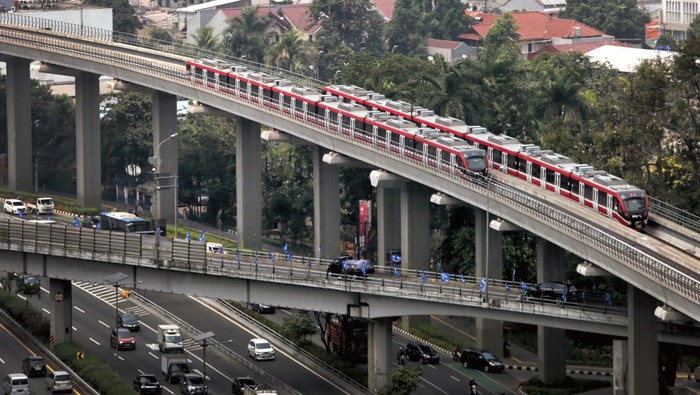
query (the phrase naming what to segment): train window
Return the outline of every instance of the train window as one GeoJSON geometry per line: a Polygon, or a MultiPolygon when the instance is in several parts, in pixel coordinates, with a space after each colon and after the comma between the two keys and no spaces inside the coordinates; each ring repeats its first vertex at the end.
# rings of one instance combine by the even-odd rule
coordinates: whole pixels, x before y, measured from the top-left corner
{"type": "Polygon", "coordinates": [[[437,156],[437,147],[429,145],[428,148],[427,152],[429,157],[432,158],[436,158],[437,156]]]}
{"type": "Polygon", "coordinates": [[[502,157],[503,153],[495,148],[494,147],[493,154],[493,163],[495,163],[500,164],[502,161],[502,157]]]}
{"type": "Polygon", "coordinates": [[[240,80],[239,81],[239,89],[242,91],[247,91],[247,89],[248,85],[246,81],[240,80]]]}
{"type": "Polygon", "coordinates": [[[555,182],[555,173],[554,171],[550,169],[546,169],[546,182],[552,184],[556,183],[555,182]]]}
{"type": "Polygon", "coordinates": [[[541,178],[541,166],[533,163],[532,166],[532,171],[531,169],[532,175],[531,173],[532,178],[539,179],[541,178]]]}
{"type": "Polygon", "coordinates": [[[450,163],[450,152],[446,151],[441,151],[441,153],[442,161],[445,163],[450,163]]]}
{"type": "Polygon", "coordinates": [[[584,185],[584,198],[587,200],[592,200],[593,198],[593,189],[592,187],[588,185],[584,185]]]}
{"type": "Polygon", "coordinates": [[[619,201],[617,197],[613,197],[613,210],[616,212],[620,213],[621,211],[619,201]]]}
{"type": "Polygon", "coordinates": [[[406,146],[410,147],[411,146],[411,142],[413,142],[413,144],[412,148],[416,149],[414,150],[422,154],[424,148],[424,144],[422,142],[413,140],[411,139],[406,139],[406,146]]]}
{"type": "Polygon", "coordinates": [[[352,118],[351,118],[348,116],[343,116],[341,119],[342,122],[342,126],[346,128],[352,126],[352,118]]]}
{"type": "Polygon", "coordinates": [[[526,173],[527,171],[527,163],[529,163],[525,160],[520,160],[519,158],[518,162],[519,166],[518,165],[518,170],[523,173],[526,173]]]}
{"type": "Polygon", "coordinates": [[[603,206],[607,206],[607,199],[608,195],[607,193],[600,190],[599,189],[598,196],[598,204],[603,206]]]}
{"type": "Polygon", "coordinates": [[[574,179],[570,179],[570,183],[569,181],[570,187],[570,191],[575,194],[578,195],[580,194],[579,187],[579,181],[574,179]]]}
{"type": "Polygon", "coordinates": [[[337,122],[338,118],[338,114],[332,111],[328,110],[326,110],[325,115],[326,118],[331,121],[336,122],[337,122]]]}
{"type": "Polygon", "coordinates": [[[513,155],[509,155],[508,160],[508,167],[512,169],[517,169],[518,167],[518,163],[519,159],[517,156],[513,155]]]}
{"type": "Polygon", "coordinates": [[[390,137],[391,141],[395,143],[399,143],[400,141],[401,135],[397,133],[392,133],[394,132],[390,133],[390,137]]]}
{"type": "Polygon", "coordinates": [[[567,191],[571,191],[571,178],[567,176],[562,175],[560,178],[560,188],[567,191]]]}

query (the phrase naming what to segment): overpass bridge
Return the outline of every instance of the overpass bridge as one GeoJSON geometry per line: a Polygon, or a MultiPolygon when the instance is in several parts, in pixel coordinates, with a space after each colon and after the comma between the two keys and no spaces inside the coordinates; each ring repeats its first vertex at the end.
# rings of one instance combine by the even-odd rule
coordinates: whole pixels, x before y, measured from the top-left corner
{"type": "MultiPolygon", "coordinates": [[[[238,116],[241,125],[240,142],[240,155],[242,162],[250,145],[252,125],[265,124],[314,145],[319,159],[324,150],[336,152],[392,173],[421,186],[402,193],[401,200],[411,206],[413,200],[425,197],[425,188],[431,188],[481,209],[487,212],[483,228],[491,226],[488,216],[492,214],[535,234],[543,240],[542,246],[560,246],[595,264],[616,276],[623,278],[633,286],[630,316],[634,325],[629,325],[627,333],[633,344],[630,348],[630,364],[637,359],[632,357],[650,337],[656,342],[655,331],[648,331],[653,315],[654,299],[674,308],[696,321],[700,319],[700,288],[698,259],[694,255],[678,253],[667,244],[650,239],[631,230],[605,222],[599,215],[581,211],[565,202],[541,196],[542,192],[513,182],[498,174],[488,180],[467,180],[452,172],[435,169],[400,152],[387,151],[375,140],[371,142],[356,140],[352,133],[344,133],[323,120],[310,121],[293,118],[278,106],[274,107],[259,101],[254,102],[243,99],[233,91],[223,92],[213,87],[205,87],[188,80],[184,65],[184,59],[204,56],[192,48],[174,48],[181,51],[178,55],[165,52],[166,47],[148,48],[124,44],[122,39],[113,33],[90,29],[78,32],[69,24],[23,18],[13,14],[2,14],[0,18],[0,52],[8,63],[8,93],[8,128],[13,137],[9,150],[10,184],[22,190],[22,172],[30,168],[17,153],[26,152],[26,138],[15,132],[27,127],[22,125],[29,115],[18,106],[23,99],[21,93],[25,78],[21,70],[28,61],[37,59],[65,70],[77,70],[78,136],[88,137],[85,130],[97,125],[91,98],[95,98],[95,76],[108,75],[153,91],[155,116],[154,133],[154,147],[163,142],[175,127],[167,107],[176,96],[186,97],[238,116]]],[[[397,314],[403,310],[390,310],[396,307],[394,300],[405,293],[403,286],[396,288],[376,288],[377,295],[352,288],[356,284],[347,282],[342,285],[351,289],[341,292],[321,287],[318,292],[348,293],[341,304],[326,307],[331,311],[337,309],[370,318],[381,318],[385,309],[397,314]]],[[[8,257],[13,270],[65,278],[51,270],[46,263],[55,261],[51,253],[56,247],[29,252],[8,242],[4,247],[11,256],[21,252],[22,264],[18,267],[17,258],[8,257]],[[33,263],[35,255],[43,257],[40,265],[33,263]]],[[[517,304],[498,298],[498,292],[493,297],[479,298],[471,305],[465,300],[452,307],[447,303],[438,310],[450,311],[454,308],[462,312],[474,313],[491,320],[506,319],[500,311],[511,306],[514,310],[517,304]]],[[[78,148],[78,195],[83,204],[95,199],[85,187],[96,180],[90,168],[99,168],[99,158],[90,158],[86,152],[95,147],[94,136],[86,139],[77,139],[86,145],[78,148]]],[[[402,230],[407,229],[401,237],[402,251],[406,260],[419,261],[428,255],[418,248],[427,245],[413,236],[414,230],[401,213],[402,230]]],[[[175,266],[161,279],[164,262],[156,256],[148,269],[146,264],[137,275],[144,277],[150,273],[149,284],[163,284],[165,289],[173,287],[178,259],[169,262],[175,266]]],[[[107,267],[101,254],[67,255],[66,264],[78,272],[78,267],[89,267],[102,275],[98,268],[107,267]],[[86,260],[95,260],[95,264],[89,265],[86,260]]],[[[258,229],[254,223],[260,218],[247,218],[241,214],[241,234],[243,245],[250,246],[258,229]]],[[[321,228],[316,237],[316,246],[333,244],[324,241],[333,239],[334,233],[322,230],[335,228],[333,221],[321,220],[315,221],[321,228]]],[[[441,299],[443,290],[449,288],[440,286],[438,292],[423,297],[426,301],[414,302],[411,310],[414,314],[424,308],[433,313],[432,299],[441,299]]],[[[164,162],[158,171],[176,173],[177,153],[163,148],[164,162]]],[[[556,321],[537,321],[541,325],[551,324],[553,328],[570,328],[576,317],[562,317],[560,308],[556,321]]],[[[254,195],[238,195],[239,210],[255,212],[244,208],[255,207],[254,195]]],[[[698,229],[694,221],[676,221],[675,225],[691,234],[698,229]]],[[[290,275],[295,281],[293,285],[273,282],[276,290],[282,287],[293,295],[301,280],[290,275]]],[[[482,241],[481,254],[477,259],[488,261],[489,239],[490,229],[486,231],[486,243],[482,241]]],[[[177,286],[189,285],[197,294],[196,277],[191,273],[177,286]]],[[[607,322],[613,314],[600,317],[578,318],[578,322],[592,321],[607,322]]],[[[250,284],[252,280],[240,272],[237,279],[226,280],[242,284],[250,284]]],[[[318,202],[316,215],[328,217],[329,208],[318,202]]],[[[215,277],[211,267],[203,267],[197,275],[215,277]]],[[[374,340],[386,338],[386,329],[378,329],[374,340]]],[[[630,368],[642,377],[649,368],[630,368]]],[[[376,368],[382,375],[388,371],[385,366],[376,368]]],[[[236,163],[242,168],[239,174],[245,173],[245,163],[236,163]]],[[[301,84],[301,79],[289,75],[291,80],[301,84]]],[[[488,275],[488,263],[480,269],[488,275]]],[[[299,294],[301,302],[312,303],[299,294]]],[[[262,282],[253,288],[264,289],[262,282]]],[[[362,286],[369,286],[374,283],[365,281],[362,286]]],[[[377,328],[388,327],[384,321],[377,328]]],[[[543,312],[537,312],[542,317],[549,317],[543,312]]],[[[320,187],[317,196],[325,192],[320,187]]],[[[173,202],[158,202],[164,206],[173,202]]],[[[67,235],[63,243],[71,242],[67,235]]],[[[417,295],[409,299],[421,300],[417,295]]],[[[669,217],[685,218],[676,214],[669,217]]],[[[178,243],[173,241],[174,252],[178,243]]],[[[146,242],[141,247],[147,251],[146,242]]],[[[541,306],[545,311],[551,306],[541,306]]],[[[317,169],[324,170],[320,163],[317,169]]],[[[125,258],[123,264],[131,261],[125,258]]]]}

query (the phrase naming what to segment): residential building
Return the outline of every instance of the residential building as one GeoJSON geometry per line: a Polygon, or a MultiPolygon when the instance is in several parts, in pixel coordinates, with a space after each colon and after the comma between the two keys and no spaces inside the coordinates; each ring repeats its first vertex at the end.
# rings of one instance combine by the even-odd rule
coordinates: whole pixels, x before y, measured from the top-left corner
{"type": "Polygon", "coordinates": [[[566,0],[511,0],[502,5],[498,5],[491,10],[499,10],[504,13],[507,12],[530,11],[538,11],[551,16],[558,16],[563,11],[566,6],[566,0]]]}
{"type": "Polygon", "coordinates": [[[445,61],[451,64],[455,64],[469,57],[476,55],[476,49],[467,45],[466,43],[458,41],[443,40],[437,39],[427,39],[425,42],[427,53],[432,56],[436,55],[441,56],[445,59],[445,61]]]}
{"type": "Polygon", "coordinates": [[[662,8],[660,20],[660,26],[663,33],[671,36],[676,41],[682,41],[686,39],[686,32],[690,24],[700,12],[700,0],[662,0],[662,8]]]}

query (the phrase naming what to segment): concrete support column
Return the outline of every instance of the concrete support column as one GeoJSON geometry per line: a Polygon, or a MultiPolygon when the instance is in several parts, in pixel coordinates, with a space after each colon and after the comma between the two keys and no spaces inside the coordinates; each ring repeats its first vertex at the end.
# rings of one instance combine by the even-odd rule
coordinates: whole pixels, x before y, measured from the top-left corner
{"type": "Polygon", "coordinates": [[[100,130],[99,105],[100,101],[99,92],[99,75],[87,73],[80,73],[75,80],[76,106],[76,161],[77,183],[77,198],[78,204],[85,207],[101,208],[101,193],[102,189],[101,178],[101,147],[100,143],[101,135],[100,130]]]}
{"type": "MultiPolygon", "coordinates": [[[[476,264],[476,277],[480,278],[483,276],[488,279],[496,278],[500,280],[502,276],[502,234],[494,230],[489,226],[489,222],[494,218],[485,211],[477,209],[475,218],[476,244],[475,252],[476,264]]],[[[488,350],[502,357],[503,345],[503,322],[499,320],[495,320],[480,318],[475,318],[475,328],[478,348],[488,350]]],[[[487,281],[487,287],[492,287],[489,281],[487,281]]],[[[485,293],[482,297],[486,298],[485,293]]]]}
{"type": "Polygon", "coordinates": [[[392,264],[386,260],[387,251],[401,249],[401,228],[395,225],[400,224],[401,216],[400,204],[401,204],[400,190],[395,188],[389,188],[379,186],[376,193],[377,199],[377,220],[378,242],[378,265],[383,266],[392,264]]]}
{"type": "Polygon", "coordinates": [[[657,303],[655,299],[632,285],[628,285],[628,364],[627,381],[629,394],[659,394],[658,375],[658,332],[654,313],[657,303]]]}
{"type": "Polygon", "coordinates": [[[259,123],[237,116],[236,121],[236,202],[237,228],[241,248],[261,248],[262,220],[262,187],[261,164],[261,143],[260,139],[261,127],[259,123]]]}
{"type": "Polygon", "coordinates": [[[323,162],[323,156],[327,151],[319,146],[315,146],[313,158],[314,186],[314,253],[316,258],[335,258],[340,254],[340,184],[338,167],[323,162]]]}
{"type": "Polygon", "coordinates": [[[175,221],[176,209],[175,185],[178,173],[178,138],[173,138],[163,144],[164,141],[177,132],[177,109],[176,96],[164,92],[158,91],[152,94],[153,128],[153,142],[154,156],[159,157],[159,165],[155,165],[160,189],[156,191],[155,214],[156,218],[165,219],[167,225],[173,226],[175,221]]]}
{"type": "Polygon", "coordinates": [[[8,188],[13,191],[32,191],[32,158],[31,107],[30,60],[12,57],[7,60],[7,77],[6,81],[8,142],[8,188]]]}
{"type": "Polygon", "coordinates": [[[63,280],[50,278],[49,288],[50,292],[52,311],[50,323],[50,334],[52,337],[52,345],[72,340],[72,289],[70,280],[63,280]]]}
{"type": "Polygon", "coordinates": [[[380,318],[371,320],[370,319],[368,331],[368,385],[370,392],[374,393],[388,382],[390,377],[392,362],[392,322],[391,318],[380,318]]]}
{"type": "MultiPolygon", "coordinates": [[[[401,189],[401,241],[402,269],[429,270],[430,252],[430,190],[426,186],[413,182],[405,182],[401,189]]],[[[404,316],[401,323],[403,328],[407,330],[418,325],[430,323],[430,316],[404,316]]]]}
{"type": "MultiPolygon", "coordinates": [[[[566,345],[565,330],[561,329],[542,326],[540,325],[538,329],[538,362],[539,366],[538,377],[545,382],[562,379],[566,376],[566,368],[565,351],[566,345]]],[[[565,281],[565,250],[554,244],[542,238],[538,238],[537,247],[537,278],[538,282],[550,281],[565,281]]]]}
{"type": "Polygon", "coordinates": [[[627,340],[615,339],[613,341],[613,395],[627,395],[627,381],[628,359],[628,344],[627,340]]]}

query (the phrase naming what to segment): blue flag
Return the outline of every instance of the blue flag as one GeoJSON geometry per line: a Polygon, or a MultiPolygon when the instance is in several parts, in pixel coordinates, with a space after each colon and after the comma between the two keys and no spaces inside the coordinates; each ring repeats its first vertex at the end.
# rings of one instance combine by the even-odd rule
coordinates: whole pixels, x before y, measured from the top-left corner
{"type": "Polygon", "coordinates": [[[186,233],[185,238],[186,241],[190,241],[191,238],[190,233],[190,229],[188,228],[186,233]]]}
{"type": "Polygon", "coordinates": [[[73,222],[73,226],[75,227],[79,227],[80,223],[79,225],[79,221],[77,217],[78,216],[74,216],[73,222]]]}
{"type": "Polygon", "coordinates": [[[269,253],[269,259],[272,260],[270,261],[274,263],[274,256],[272,252],[269,253]]]}
{"type": "Polygon", "coordinates": [[[258,262],[258,256],[259,255],[255,254],[255,264],[257,268],[258,262]]]}
{"type": "Polygon", "coordinates": [[[567,301],[567,289],[565,288],[562,295],[562,301],[565,302],[567,301]]]}
{"type": "Polygon", "coordinates": [[[101,230],[102,228],[101,222],[98,222],[97,227],[96,226],[97,230],[101,230]]]}
{"type": "Polygon", "coordinates": [[[22,219],[23,217],[23,211],[19,211],[19,218],[22,219]]]}
{"type": "Polygon", "coordinates": [[[347,260],[344,260],[342,264],[343,272],[346,272],[348,268],[348,265],[347,260]]]}
{"type": "Polygon", "coordinates": [[[362,266],[361,272],[362,271],[363,276],[366,276],[366,266],[364,263],[362,266]]]}
{"type": "Polygon", "coordinates": [[[450,275],[447,273],[443,272],[442,274],[441,272],[441,280],[444,282],[449,282],[450,280],[450,275]]]}
{"type": "Polygon", "coordinates": [[[459,276],[460,282],[464,283],[465,281],[464,277],[462,272],[460,270],[459,276]]]}
{"type": "Polygon", "coordinates": [[[391,259],[393,264],[400,264],[401,260],[401,256],[400,255],[392,254],[391,259]]]}
{"type": "Polygon", "coordinates": [[[238,250],[236,250],[236,255],[238,263],[240,263],[240,251],[238,250]]]}
{"type": "Polygon", "coordinates": [[[204,231],[203,230],[199,238],[199,242],[204,243],[206,240],[206,232],[204,231]]]}
{"type": "Polygon", "coordinates": [[[480,290],[482,293],[486,291],[487,284],[486,280],[484,276],[482,276],[480,280],[480,290]]]}
{"type": "Polygon", "coordinates": [[[442,263],[440,258],[438,261],[437,267],[437,271],[439,272],[442,272],[442,263]]]}
{"type": "Polygon", "coordinates": [[[612,299],[610,293],[606,293],[605,295],[606,305],[608,306],[612,306],[612,299]]]}
{"type": "Polygon", "coordinates": [[[506,281],[505,288],[507,292],[510,292],[511,288],[509,283],[507,282],[506,281]]]}
{"type": "Polygon", "coordinates": [[[528,287],[524,280],[521,280],[521,289],[526,291],[528,288],[528,287]]]}
{"type": "Polygon", "coordinates": [[[161,230],[159,226],[156,229],[155,234],[156,232],[156,236],[160,236],[161,234],[161,230]]]}
{"type": "Polygon", "coordinates": [[[293,254],[291,253],[289,253],[288,258],[289,262],[292,263],[293,263],[293,254]]]}
{"type": "Polygon", "coordinates": [[[286,254],[288,251],[288,245],[286,242],[285,245],[283,246],[283,250],[286,254]]]}
{"type": "Polygon", "coordinates": [[[422,277],[422,281],[424,284],[427,280],[427,276],[424,270],[422,273],[421,279],[422,277]]]}
{"type": "Polygon", "coordinates": [[[393,269],[393,275],[395,276],[399,276],[400,274],[396,266],[394,266],[393,269]]]}
{"type": "Polygon", "coordinates": [[[308,258],[308,267],[311,268],[312,264],[312,260],[310,256],[308,258]]]}
{"type": "Polygon", "coordinates": [[[52,220],[52,214],[48,214],[48,218],[47,216],[48,220],[52,220]]]}

